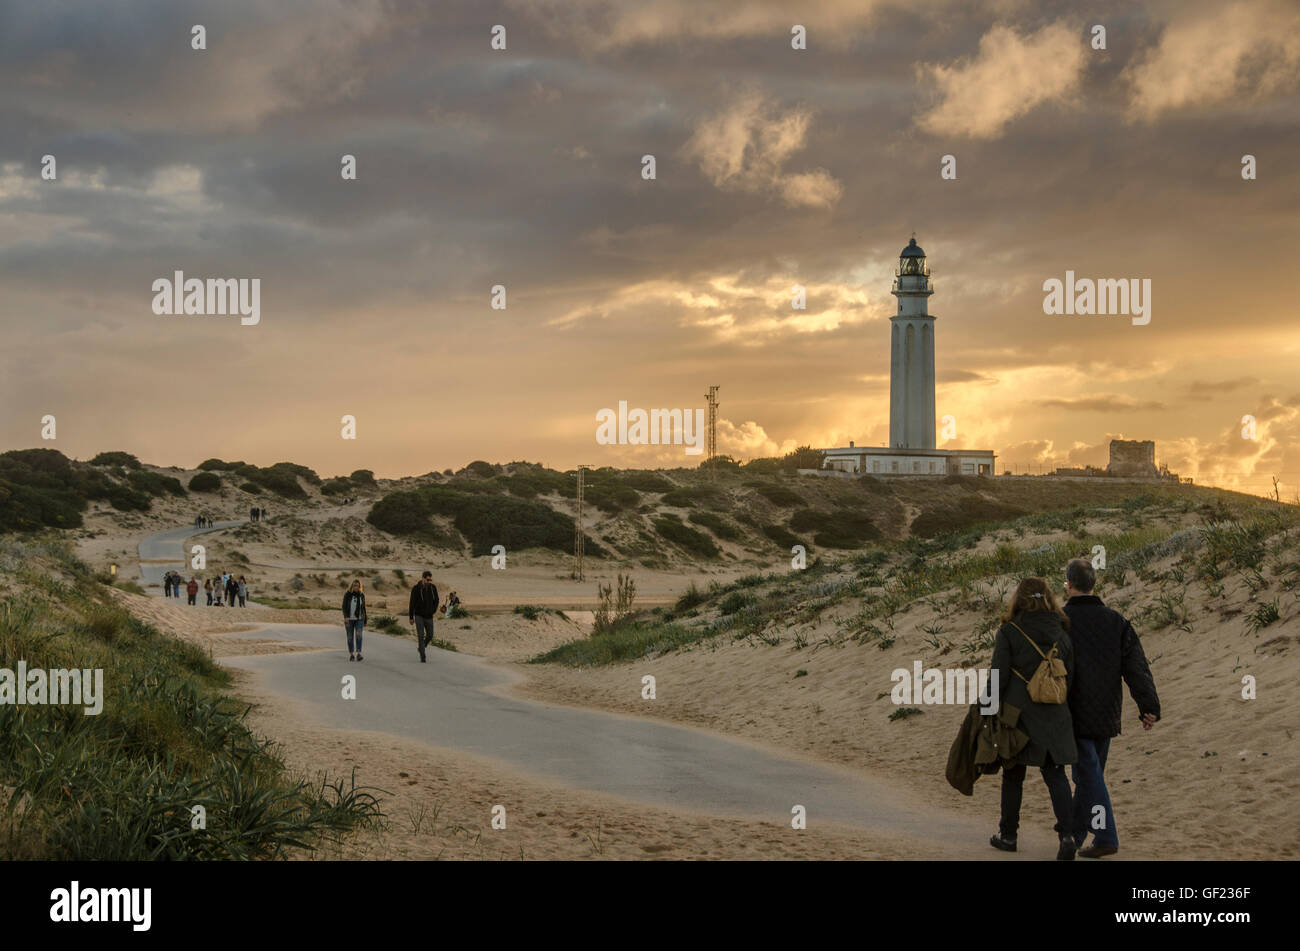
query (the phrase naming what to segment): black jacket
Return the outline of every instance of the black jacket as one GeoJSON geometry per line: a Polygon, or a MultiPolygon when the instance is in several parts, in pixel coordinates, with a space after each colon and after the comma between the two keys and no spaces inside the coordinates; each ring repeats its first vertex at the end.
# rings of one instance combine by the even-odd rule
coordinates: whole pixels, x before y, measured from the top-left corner
{"type": "Polygon", "coordinates": [[[426,590],[422,582],[418,582],[411,591],[409,611],[409,618],[413,620],[417,616],[432,619],[437,609],[439,601],[436,585],[430,584],[426,590]]]}
{"type": "Polygon", "coordinates": [[[1093,595],[1079,595],[1069,599],[1063,609],[1071,621],[1071,635],[1075,651],[1076,668],[1068,699],[1076,736],[1091,739],[1105,739],[1121,734],[1122,681],[1127,684],[1140,716],[1149,713],[1160,719],[1160,706],[1152,675],[1139,640],[1130,622],[1093,595]]]}
{"type": "Polygon", "coordinates": [[[996,636],[991,667],[997,673],[1001,707],[1009,704],[1021,710],[1017,726],[1029,736],[1029,743],[1018,754],[1017,763],[1021,765],[1044,766],[1049,752],[1054,765],[1071,765],[1077,763],[1077,752],[1068,704],[1044,704],[1031,701],[1025,681],[1031,679],[1042,661],[1039,651],[1046,654],[1053,643],[1057,646],[1057,655],[1065,665],[1068,686],[1074,678],[1075,661],[1071,637],[1064,629],[1058,615],[1047,610],[1018,613],[1013,619],[1019,630],[1010,623],[1003,623],[996,636]],[[1037,651],[1029,640],[1038,646],[1037,651]]]}
{"type": "Polygon", "coordinates": [[[342,607],[343,615],[346,620],[351,618],[351,603],[353,598],[360,598],[360,603],[358,610],[358,615],[362,622],[366,620],[365,596],[363,591],[355,593],[349,590],[345,594],[343,598],[342,607]]]}

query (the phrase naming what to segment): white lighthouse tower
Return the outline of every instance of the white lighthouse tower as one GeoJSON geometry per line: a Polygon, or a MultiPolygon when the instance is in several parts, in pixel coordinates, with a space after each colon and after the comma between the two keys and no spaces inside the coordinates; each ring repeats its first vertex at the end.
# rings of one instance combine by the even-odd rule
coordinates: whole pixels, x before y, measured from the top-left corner
{"type": "Polygon", "coordinates": [[[891,293],[898,298],[898,312],[891,320],[890,448],[933,450],[936,446],[935,429],[935,369],[933,316],[928,314],[928,298],[933,292],[924,251],[913,237],[903,250],[891,293]]]}
{"type": "Polygon", "coordinates": [[[928,313],[928,298],[934,293],[925,253],[913,237],[901,253],[891,293],[898,298],[898,313],[891,318],[890,406],[889,446],[885,447],[862,447],[851,441],[847,447],[825,448],[822,470],[799,470],[834,476],[862,475],[881,476],[993,476],[997,459],[994,451],[936,447],[936,414],[934,317],[928,313]]]}

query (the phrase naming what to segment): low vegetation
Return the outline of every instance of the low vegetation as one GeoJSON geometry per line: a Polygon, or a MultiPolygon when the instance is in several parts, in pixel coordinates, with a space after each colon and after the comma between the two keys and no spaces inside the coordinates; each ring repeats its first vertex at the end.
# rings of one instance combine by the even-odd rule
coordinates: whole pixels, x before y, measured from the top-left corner
{"type": "Polygon", "coordinates": [[[375,791],[356,787],[351,779],[291,776],[270,743],[253,733],[245,723],[247,708],[224,691],[230,676],[194,646],[163,634],[124,611],[63,544],[0,540],[0,568],[21,583],[21,591],[0,601],[0,667],[14,669],[21,659],[32,669],[103,669],[102,713],[87,717],[82,706],[0,704],[0,856],[11,859],[111,860],[283,858],[292,850],[311,849],[382,817],[375,791]],[[204,828],[191,822],[195,806],[205,810],[204,828]]]}

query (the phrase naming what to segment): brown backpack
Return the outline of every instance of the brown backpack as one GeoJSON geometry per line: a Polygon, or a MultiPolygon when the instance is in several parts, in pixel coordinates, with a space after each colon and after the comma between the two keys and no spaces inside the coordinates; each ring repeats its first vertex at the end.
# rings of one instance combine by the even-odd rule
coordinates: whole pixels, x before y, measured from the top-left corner
{"type": "Polygon", "coordinates": [[[1022,634],[1042,659],[1033,676],[1027,679],[1013,668],[1013,672],[1026,682],[1029,696],[1032,701],[1045,704],[1061,704],[1066,702],[1068,690],[1066,666],[1058,656],[1055,642],[1045,654],[1030,637],[1015,622],[1008,622],[1022,634]]]}

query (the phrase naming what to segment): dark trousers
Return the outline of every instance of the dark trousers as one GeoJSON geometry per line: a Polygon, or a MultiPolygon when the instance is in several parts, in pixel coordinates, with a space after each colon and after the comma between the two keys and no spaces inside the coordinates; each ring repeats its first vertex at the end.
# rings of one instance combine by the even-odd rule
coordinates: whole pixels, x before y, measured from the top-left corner
{"type": "Polygon", "coordinates": [[[414,619],[416,630],[419,655],[422,659],[426,656],[425,647],[434,640],[434,625],[432,617],[423,617],[416,615],[414,619]]]}
{"type": "Polygon", "coordinates": [[[1072,815],[1072,829],[1076,842],[1081,844],[1085,840],[1090,829],[1095,832],[1095,844],[1119,847],[1113,811],[1104,776],[1110,742],[1110,738],[1092,739],[1077,737],[1078,764],[1070,768],[1075,787],[1072,815]],[[1102,816],[1095,815],[1097,806],[1102,807],[1102,816]]]}
{"type": "MultiPolygon", "coordinates": [[[[1064,767],[1055,765],[1049,755],[1045,765],[1039,768],[1049,792],[1056,820],[1054,828],[1060,838],[1072,835],[1072,797],[1069,783],[1066,777],[1064,767]]],[[[1001,793],[1001,808],[1000,833],[1005,838],[1013,838],[1017,835],[1026,767],[1021,765],[1003,769],[1001,793]]]]}
{"type": "Polygon", "coordinates": [[[188,605],[195,605],[196,601],[197,593],[188,595],[188,605]]]}

